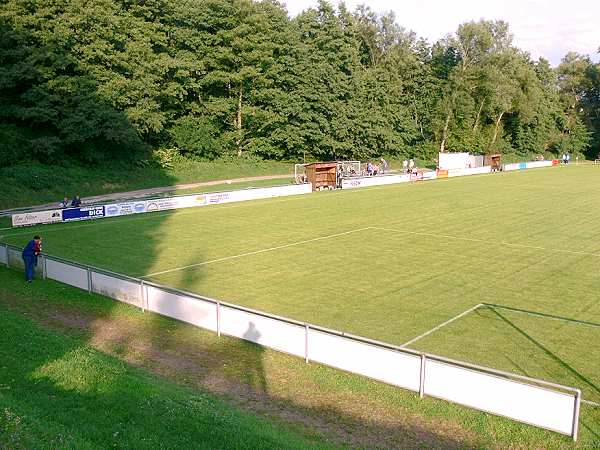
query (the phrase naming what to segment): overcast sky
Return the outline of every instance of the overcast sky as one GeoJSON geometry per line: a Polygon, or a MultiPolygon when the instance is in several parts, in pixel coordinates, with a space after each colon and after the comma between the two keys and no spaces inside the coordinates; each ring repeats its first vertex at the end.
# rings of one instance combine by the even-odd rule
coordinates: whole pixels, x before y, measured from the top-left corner
{"type": "MultiPolygon", "coordinates": [[[[599,61],[598,49],[600,45],[600,0],[497,0],[493,1],[481,0],[345,0],[346,5],[351,9],[360,4],[366,4],[377,12],[393,11],[399,24],[405,28],[416,32],[419,37],[424,37],[431,43],[448,34],[454,32],[461,23],[482,18],[491,20],[500,19],[508,22],[517,47],[530,52],[535,60],[541,55],[556,66],[568,51],[574,51],[591,56],[595,61],[599,61]]],[[[317,0],[284,0],[290,15],[294,16],[306,8],[317,5],[317,0]]],[[[334,0],[333,4],[340,3],[334,0]]]]}

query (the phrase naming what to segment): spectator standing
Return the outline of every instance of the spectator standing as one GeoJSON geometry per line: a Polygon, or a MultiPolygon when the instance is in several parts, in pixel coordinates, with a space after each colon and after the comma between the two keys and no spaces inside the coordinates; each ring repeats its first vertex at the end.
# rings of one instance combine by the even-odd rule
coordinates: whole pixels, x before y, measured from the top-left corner
{"type": "Polygon", "coordinates": [[[409,173],[413,173],[414,167],[415,169],[415,164],[413,159],[410,159],[408,165],[409,173]]]}
{"type": "Polygon", "coordinates": [[[72,201],[71,204],[72,207],[80,207],[82,203],[79,195],[75,195],[75,196],[72,201]]]}
{"type": "Polygon", "coordinates": [[[381,163],[380,168],[382,174],[384,174],[387,172],[389,165],[388,167],[388,162],[382,157],[380,160],[381,163]]]}
{"type": "Polygon", "coordinates": [[[37,266],[38,258],[41,252],[41,238],[39,235],[35,235],[32,240],[29,241],[25,247],[22,252],[22,256],[25,266],[25,276],[27,282],[32,282],[34,275],[35,267],[37,266]]]}
{"type": "Polygon", "coordinates": [[[403,162],[403,173],[406,174],[408,169],[408,162],[409,161],[405,160],[403,162]]]}
{"type": "Polygon", "coordinates": [[[570,161],[570,155],[568,152],[566,155],[566,164],[568,165],[570,161]]]}
{"type": "Polygon", "coordinates": [[[567,160],[566,158],[566,154],[564,153],[563,152],[562,159],[562,163],[565,164],[566,164],[567,160]]]}

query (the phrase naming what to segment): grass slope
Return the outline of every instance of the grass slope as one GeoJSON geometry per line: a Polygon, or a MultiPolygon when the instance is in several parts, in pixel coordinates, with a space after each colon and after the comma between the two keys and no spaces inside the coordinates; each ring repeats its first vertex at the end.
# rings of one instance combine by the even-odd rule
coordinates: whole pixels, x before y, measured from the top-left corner
{"type": "Polygon", "coordinates": [[[0,300],[0,325],[3,337],[0,341],[0,448],[76,448],[83,449],[117,447],[126,448],[300,448],[318,447],[317,443],[284,429],[254,415],[238,411],[209,394],[184,388],[163,379],[155,377],[96,350],[77,339],[66,337],[41,327],[21,314],[7,310],[5,303],[0,300]]]}
{"type": "Polygon", "coordinates": [[[71,198],[76,194],[88,196],[189,183],[264,175],[293,173],[293,164],[273,161],[231,160],[208,162],[183,160],[176,163],[172,169],[163,169],[155,167],[140,167],[119,163],[109,163],[100,167],[85,167],[76,165],[58,166],[50,166],[30,163],[0,169],[0,179],[2,179],[2,190],[0,190],[0,209],[28,206],[61,201],[64,196],[71,198]]]}
{"type": "Polygon", "coordinates": [[[430,398],[420,400],[416,394],[315,364],[305,364],[302,360],[235,339],[223,337],[153,314],[145,314],[135,308],[50,281],[24,284],[20,273],[0,267],[0,322],[8,339],[0,340],[0,356],[4,370],[0,371],[0,410],[4,410],[2,442],[21,442],[23,447],[47,448],[66,447],[88,448],[155,446],[161,439],[164,447],[195,448],[290,448],[323,442],[358,448],[587,448],[600,444],[600,411],[586,407],[582,408],[580,441],[575,446],[569,438],[430,398]],[[213,392],[241,409],[269,417],[271,424],[244,413],[237,413],[205,391],[213,392]],[[129,364],[159,375],[154,378],[129,364]]]}

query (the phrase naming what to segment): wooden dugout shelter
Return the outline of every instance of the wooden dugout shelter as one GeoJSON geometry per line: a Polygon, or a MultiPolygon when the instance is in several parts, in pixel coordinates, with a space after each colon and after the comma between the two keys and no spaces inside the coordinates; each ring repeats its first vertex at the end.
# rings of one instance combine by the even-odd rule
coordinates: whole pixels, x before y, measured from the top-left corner
{"type": "Polygon", "coordinates": [[[337,170],[338,162],[319,162],[306,165],[305,170],[308,182],[312,183],[312,190],[315,191],[321,188],[336,188],[337,170]]]}

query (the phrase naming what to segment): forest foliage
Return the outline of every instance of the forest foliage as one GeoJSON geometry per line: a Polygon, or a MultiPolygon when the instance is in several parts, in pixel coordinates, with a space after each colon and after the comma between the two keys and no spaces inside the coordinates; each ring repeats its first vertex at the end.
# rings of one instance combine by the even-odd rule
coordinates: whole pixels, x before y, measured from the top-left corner
{"type": "Polygon", "coordinates": [[[367,159],[381,156],[433,158],[438,151],[537,153],[586,152],[595,157],[600,139],[600,65],[592,62],[589,56],[569,53],[555,69],[544,59],[535,60],[514,45],[508,24],[501,21],[464,22],[455,33],[431,44],[400,25],[392,13],[379,14],[364,6],[352,11],[323,2],[291,19],[282,3],[271,0],[1,0],[0,5],[0,168],[31,159],[51,164],[67,160],[95,163],[113,159],[145,160],[151,152],[199,159],[244,156],[283,160],[322,159],[367,159]]]}

